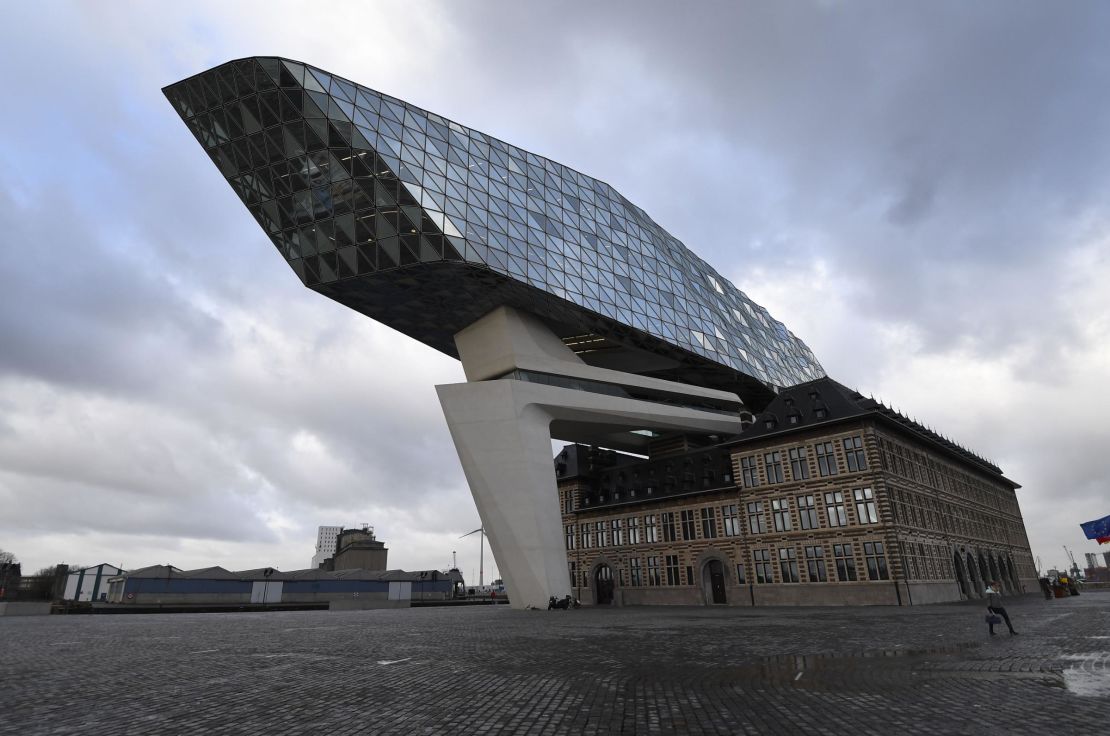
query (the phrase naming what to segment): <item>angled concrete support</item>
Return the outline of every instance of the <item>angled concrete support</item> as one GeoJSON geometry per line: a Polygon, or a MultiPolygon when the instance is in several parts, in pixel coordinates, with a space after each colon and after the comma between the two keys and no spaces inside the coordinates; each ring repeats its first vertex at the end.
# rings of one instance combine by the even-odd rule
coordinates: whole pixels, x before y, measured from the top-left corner
{"type": "Polygon", "coordinates": [[[729,435],[740,431],[739,399],[734,395],[586,365],[538,320],[507,308],[499,308],[455,337],[469,383],[437,386],[438,395],[468,482],[514,608],[546,607],[549,596],[561,596],[571,593],[550,440],[587,441],[618,449],[635,449],[646,440],[633,430],[679,431],[729,435]],[[674,400],[682,395],[693,401],[732,402],[738,409],[736,414],[677,405],[674,400]],[[637,394],[665,397],[670,403],[633,398],[624,389],[637,394]]]}

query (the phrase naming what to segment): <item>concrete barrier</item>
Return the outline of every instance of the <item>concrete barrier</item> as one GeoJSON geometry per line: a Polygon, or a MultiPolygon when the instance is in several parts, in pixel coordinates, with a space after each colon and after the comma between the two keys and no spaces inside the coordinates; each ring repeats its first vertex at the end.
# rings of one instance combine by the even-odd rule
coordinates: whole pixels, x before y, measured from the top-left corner
{"type": "Polygon", "coordinates": [[[386,609],[409,608],[412,602],[408,599],[400,600],[390,600],[383,598],[375,598],[363,597],[361,598],[354,598],[334,599],[329,602],[329,609],[334,611],[351,610],[386,609]]]}

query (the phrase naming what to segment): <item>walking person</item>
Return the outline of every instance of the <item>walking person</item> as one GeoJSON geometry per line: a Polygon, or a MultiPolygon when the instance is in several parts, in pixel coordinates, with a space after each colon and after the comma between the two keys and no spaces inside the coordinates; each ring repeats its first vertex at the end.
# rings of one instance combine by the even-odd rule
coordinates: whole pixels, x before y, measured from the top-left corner
{"type": "Polygon", "coordinates": [[[987,619],[989,630],[991,636],[995,635],[994,627],[998,616],[1002,617],[1006,624],[1011,635],[1019,634],[1014,629],[1006,610],[1001,604],[1000,582],[996,581],[991,581],[984,592],[987,598],[987,609],[989,613],[987,619]]]}

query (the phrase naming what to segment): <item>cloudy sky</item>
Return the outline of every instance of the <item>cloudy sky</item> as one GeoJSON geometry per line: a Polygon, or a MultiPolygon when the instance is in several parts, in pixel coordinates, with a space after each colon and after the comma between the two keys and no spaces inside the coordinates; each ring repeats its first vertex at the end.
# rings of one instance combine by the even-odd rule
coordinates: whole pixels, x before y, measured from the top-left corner
{"type": "Polygon", "coordinates": [[[681,3],[211,3],[14,3],[5,7],[4,94],[0,117],[0,545],[33,569],[53,563],[302,568],[312,557],[316,525],[372,523],[391,549],[391,567],[446,567],[454,549],[468,579],[478,567],[477,539],[457,540],[479,523],[432,386],[464,380],[458,363],[301,287],[160,93],[162,86],[233,58],[269,53],[307,61],[606,180],[805,339],[836,379],[874,394],[998,463],[1016,481],[1035,556],[1063,565],[1062,545],[1089,552],[1077,523],[1110,513],[1110,67],[1110,6],[1090,3],[706,3],[697,14],[681,3]]]}

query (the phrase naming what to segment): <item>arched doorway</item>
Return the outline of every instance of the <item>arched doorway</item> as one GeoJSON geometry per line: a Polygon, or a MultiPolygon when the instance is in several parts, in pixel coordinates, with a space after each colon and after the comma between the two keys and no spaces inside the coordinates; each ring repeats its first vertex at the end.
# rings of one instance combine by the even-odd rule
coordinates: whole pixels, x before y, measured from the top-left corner
{"type": "Polygon", "coordinates": [[[958,552],[954,553],[953,566],[956,579],[963,597],[968,599],[972,597],[969,588],[967,578],[964,571],[964,566],[958,552]]]}
{"type": "Polygon", "coordinates": [[[980,597],[985,587],[980,576],[979,570],[975,560],[971,553],[967,551],[966,556],[967,569],[973,592],[974,597],[980,597]]]}
{"type": "Polygon", "coordinates": [[[595,571],[594,577],[595,603],[599,605],[610,605],[613,601],[614,584],[612,570],[607,564],[600,564],[595,571]]]}
{"type": "Polygon", "coordinates": [[[702,574],[703,594],[707,604],[727,604],[727,599],[725,588],[725,579],[723,567],[720,561],[716,559],[711,559],[703,565],[702,574]]]}
{"type": "Polygon", "coordinates": [[[1006,569],[1006,574],[1010,581],[1015,593],[1020,591],[1020,586],[1012,559],[1008,556],[1004,558],[1003,563],[1006,569]]]}
{"type": "Polygon", "coordinates": [[[989,554],[988,557],[988,561],[991,579],[991,581],[998,581],[1001,586],[1002,583],[1002,577],[999,572],[999,569],[993,554],[989,554]]]}

